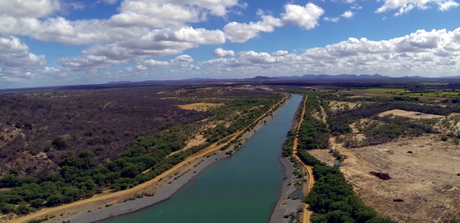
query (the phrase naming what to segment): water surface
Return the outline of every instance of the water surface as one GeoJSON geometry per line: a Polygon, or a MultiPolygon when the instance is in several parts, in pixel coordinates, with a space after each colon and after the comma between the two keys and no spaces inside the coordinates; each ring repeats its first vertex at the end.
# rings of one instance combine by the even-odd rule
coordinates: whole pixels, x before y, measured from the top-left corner
{"type": "Polygon", "coordinates": [[[277,113],[273,119],[264,126],[235,154],[230,158],[217,163],[201,173],[191,182],[184,187],[169,200],[165,202],[132,214],[106,220],[104,223],[142,223],[146,222],[165,223],[247,223],[267,222],[272,208],[278,197],[284,170],[282,165],[279,161],[283,144],[288,131],[291,127],[293,117],[302,97],[294,94],[286,105],[277,113]]]}

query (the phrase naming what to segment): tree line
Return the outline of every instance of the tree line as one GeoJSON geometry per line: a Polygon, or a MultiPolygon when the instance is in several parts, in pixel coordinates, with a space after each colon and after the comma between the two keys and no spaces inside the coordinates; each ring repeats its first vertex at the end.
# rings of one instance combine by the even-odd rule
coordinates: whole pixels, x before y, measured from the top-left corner
{"type": "Polygon", "coordinates": [[[301,149],[311,150],[312,149],[328,149],[329,145],[330,132],[326,124],[319,120],[313,117],[312,113],[321,111],[320,104],[317,97],[316,93],[312,91],[308,91],[307,96],[306,107],[304,116],[304,120],[301,124],[301,127],[299,133],[299,141],[298,148],[301,149]]]}

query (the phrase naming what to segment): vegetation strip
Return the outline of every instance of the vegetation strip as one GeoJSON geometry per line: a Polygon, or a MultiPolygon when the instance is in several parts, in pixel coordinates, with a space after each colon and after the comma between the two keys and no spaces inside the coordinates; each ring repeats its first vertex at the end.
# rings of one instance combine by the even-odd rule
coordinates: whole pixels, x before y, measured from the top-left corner
{"type": "MultiPolygon", "coordinates": [[[[303,191],[304,195],[307,195],[311,189],[312,189],[314,184],[314,180],[311,167],[302,162],[302,160],[298,157],[297,153],[299,137],[301,127],[304,120],[306,109],[306,104],[308,96],[309,95],[305,95],[302,104],[302,111],[300,114],[299,122],[296,131],[296,137],[294,138],[293,145],[293,155],[296,160],[303,166],[308,173],[308,176],[307,185],[304,186],[303,191]]],[[[306,223],[310,222],[311,211],[308,209],[308,205],[304,204],[302,204],[303,213],[302,222],[306,223]]]]}

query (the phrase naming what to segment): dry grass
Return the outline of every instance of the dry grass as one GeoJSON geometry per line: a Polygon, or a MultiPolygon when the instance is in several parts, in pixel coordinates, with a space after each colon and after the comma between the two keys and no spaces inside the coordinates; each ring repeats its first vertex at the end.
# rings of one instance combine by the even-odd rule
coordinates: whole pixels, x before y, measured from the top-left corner
{"type": "Polygon", "coordinates": [[[193,104],[179,105],[177,106],[181,108],[182,109],[190,110],[201,111],[207,111],[211,108],[218,107],[224,105],[221,103],[191,103],[193,104]]]}
{"type": "MultiPolygon", "coordinates": [[[[350,110],[351,109],[355,108],[361,105],[361,103],[355,102],[351,102],[335,101],[331,101],[330,100],[329,105],[332,111],[336,111],[340,109],[345,109],[347,106],[350,110]]],[[[352,97],[354,97],[353,95],[352,97]]]]}
{"type": "Polygon", "coordinates": [[[446,117],[441,115],[427,114],[418,112],[401,110],[399,109],[394,109],[384,112],[381,113],[377,116],[382,117],[387,115],[391,115],[404,117],[416,119],[428,119],[438,118],[442,118],[446,117]]]}

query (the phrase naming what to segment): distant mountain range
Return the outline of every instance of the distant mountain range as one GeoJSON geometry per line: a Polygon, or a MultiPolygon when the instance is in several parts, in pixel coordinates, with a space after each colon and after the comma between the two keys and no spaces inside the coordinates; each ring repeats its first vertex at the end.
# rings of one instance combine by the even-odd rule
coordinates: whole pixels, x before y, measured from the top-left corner
{"type": "Polygon", "coordinates": [[[388,82],[386,81],[395,82],[404,82],[408,81],[415,82],[437,82],[460,81],[460,76],[438,77],[405,76],[403,77],[393,77],[377,74],[341,74],[337,75],[319,74],[306,74],[301,76],[275,76],[271,77],[265,76],[257,76],[253,78],[245,78],[241,79],[233,78],[224,79],[202,78],[194,78],[179,80],[150,80],[137,82],[125,81],[113,81],[105,84],[114,85],[119,85],[141,83],[179,83],[202,82],[218,82],[225,81],[240,82],[255,81],[262,82],[285,81],[301,81],[306,82],[310,81],[315,82],[361,82],[370,82],[379,81],[388,82]]]}

